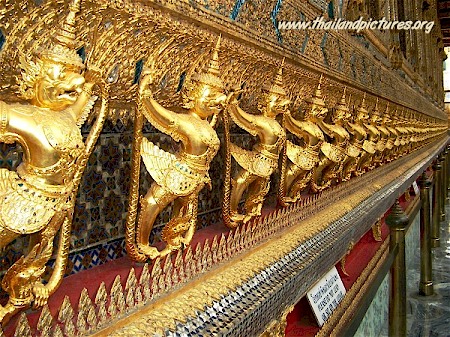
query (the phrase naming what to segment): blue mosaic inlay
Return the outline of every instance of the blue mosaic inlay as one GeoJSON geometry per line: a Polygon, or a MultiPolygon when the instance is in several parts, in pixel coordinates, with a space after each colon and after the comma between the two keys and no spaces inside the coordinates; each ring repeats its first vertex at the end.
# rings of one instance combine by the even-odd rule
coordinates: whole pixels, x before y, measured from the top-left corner
{"type": "Polygon", "coordinates": [[[279,43],[282,43],[282,37],[280,32],[278,28],[278,22],[277,18],[276,18],[280,11],[282,6],[282,0],[277,0],[277,2],[271,14],[271,19],[275,29],[277,37],[279,43]]]}
{"type": "Polygon", "coordinates": [[[230,15],[230,18],[235,21],[241,9],[245,2],[245,0],[237,0],[234,6],[230,15]]]}

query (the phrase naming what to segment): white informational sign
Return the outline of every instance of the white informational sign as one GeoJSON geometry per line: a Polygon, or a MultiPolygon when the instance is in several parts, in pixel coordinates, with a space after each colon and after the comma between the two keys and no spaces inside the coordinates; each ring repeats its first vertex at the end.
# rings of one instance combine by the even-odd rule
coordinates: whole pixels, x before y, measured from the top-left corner
{"type": "Polygon", "coordinates": [[[414,180],[413,185],[414,192],[416,196],[420,195],[420,191],[418,185],[416,181],[415,182],[414,180]]]}
{"type": "Polygon", "coordinates": [[[333,267],[323,278],[316,283],[316,285],[307,292],[307,297],[319,325],[321,327],[344,297],[346,292],[344,285],[337,271],[336,267],[333,267]]]}

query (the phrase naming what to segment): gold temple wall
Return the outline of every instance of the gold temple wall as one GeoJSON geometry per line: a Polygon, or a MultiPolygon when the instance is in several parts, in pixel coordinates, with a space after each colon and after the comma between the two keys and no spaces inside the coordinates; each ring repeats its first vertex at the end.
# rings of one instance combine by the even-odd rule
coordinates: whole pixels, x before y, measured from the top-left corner
{"type": "MultiPolygon", "coordinates": [[[[107,1],[93,2],[85,1],[78,20],[84,23],[79,28],[79,49],[83,48],[88,62],[102,68],[105,77],[118,81],[111,87],[111,121],[104,129],[84,176],[71,241],[72,251],[78,251],[80,255],[71,259],[74,272],[97,264],[91,259],[94,251],[104,257],[106,252],[115,257],[122,256],[120,239],[123,235],[123,222],[126,216],[127,174],[129,167],[132,121],[140,60],[146,60],[164,39],[175,38],[174,47],[158,60],[159,101],[170,106],[179,103],[181,95],[177,91],[183,73],[188,74],[204,66],[209,57],[208,53],[218,34],[222,34],[222,44],[219,59],[224,81],[230,87],[243,81],[251,94],[246,96],[242,106],[251,111],[263,85],[267,83],[282,59],[286,58],[284,69],[285,86],[289,95],[296,98],[294,112],[304,107],[304,99],[311,95],[321,73],[326,74],[322,88],[328,105],[335,106],[345,84],[350,95],[351,105],[358,106],[363,91],[369,93],[367,100],[369,107],[373,107],[376,97],[382,98],[381,105],[388,103],[443,119],[442,107],[423,91],[425,73],[407,71],[412,67],[405,58],[401,69],[392,71],[389,61],[389,32],[370,32],[354,35],[345,31],[326,31],[276,30],[273,20],[313,19],[325,11],[324,3],[299,1],[213,2],[183,2],[107,1]],[[94,250],[79,252],[88,247],[94,250]],[[94,247],[99,241],[104,245],[94,247]]],[[[47,40],[66,12],[65,1],[17,1],[2,3],[0,14],[5,41],[0,51],[1,99],[14,102],[19,99],[16,78],[19,74],[18,57],[19,50],[35,50],[47,40]]],[[[221,200],[221,152],[212,164],[212,176],[216,177],[213,195],[203,191],[200,213],[202,226],[219,221],[220,211],[211,209],[221,200]]],[[[2,166],[14,166],[20,154],[20,148],[2,144],[2,166]]],[[[145,132],[168,149],[174,146],[166,136],[147,125],[145,132]]],[[[251,144],[251,139],[236,129],[231,138],[238,143],[251,144]]],[[[18,241],[4,264],[9,266],[23,246],[18,241]]],[[[335,5],[335,15],[346,14],[348,2],[344,2],[341,7],[335,5]]],[[[169,209],[163,213],[159,228],[167,221],[169,209]]],[[[144,191],[151,180],[148,175],[142,182],[144,191]]],[[[386,14],[389,8],[379,9],[386,14]]]]}
{"type": "MultiPolygon", "coordinates": [[[[430,36],[418,33],[432,48],[432,56],[420,55],[417,64],[398,55],[402,61],[397,70],[392,68],[391,37],[389,32],[370,32],[358,34],[342,31],[276,31],[273,20],[296,20],[302,17],[313,19],[327,10],[326,1],[212,1],[206,2],[186,1],[83,1],[79,18],[79,52],[86,55],[86,62],[101,69],[103,78],[112,83],[110,91],[111,103],[109,120],[103,130],[82,180],[76,208],[71,241],[71,256],[67,273],[76,272],[124,255],[123,237],[129,187],[128,175],[131,159],[132,126],[141,65],[168,39],[174,39],[171,47],[158,58],[156,78],[160,88],[155,98],[166,106],[179,106],[181,99],[179,87],[196,71],[204,70],[210,57],[210,51],[220,33],[222,38],[219,56],[221,75],[228,88],[244,83],[248,93],[241,102],[242,108],[255,113],[255,105],[264,85],[269,84],[275,71],[285,58],[283,74],[285,89],[294,102],[293,115],[301,112],[323,73],[322,90],[328,107],[335,106],[346,85],[350,106],[356,106],[360,103],[363,93],[367,93],[366,101],[371,111],[378,97],[382,109],[389,103],[392,107],[432,117],[439,122],[448,120],[441,103],[442,87],[437,76],[431,75],[434,66],[441,72],[441,62],[433,63],[441,57],[439,49],[430,36]]],[[[20,75],[18,58],[20,50],[37,50],[38,46],[47,43],[51,33],[67,12],[66,1],[11,1],[0,0],[0,25],[5,41],[0,48],[0,99],[9,102],[20,101],[16,79],[20,75]]],[[[220,221],[223,179],[223,153],[219,152],[212,163],[210,173],[213,180],[212,192],[205,190],[200,194],[199,228],[220,221]]],[[[1,144],[0,167],[14,168],[20,159],[20,147],[1,144]]],[[[168,150],[176,148],[177,144],[148,124],[144,127],[144,135],[168,150]]],[[[27,243],[17,240],[9,249],[1,267],[4,271],[19,255],[27,243]]],[[[234,126],[231,137],[233,142],[249,148],[254,139],[234,126]]],[[[169,219],[170,207],[162,213],[152,234],[157,240],[163,226],[169,219]]],[[[142,173],[140,190],[145,191],[152,181],[148,174],[142,173]]],[[[344,1],[342,7],[335,6],[335,14],[345,16],[350,2],[344,1]]],[[[434,144],[429,153],[422,154],[426,162],[438,146],[434,144]]],[[[223,140],[223,128],[218,126],[219,139],[223,140]]],[[[89,124],[82,131],[86,135],[89,129],[89,124]]],[[[390,8],[380,8],[386,15],[390,8]]],[[[267,203],[275,204],[273,197],[267,203]]]]}

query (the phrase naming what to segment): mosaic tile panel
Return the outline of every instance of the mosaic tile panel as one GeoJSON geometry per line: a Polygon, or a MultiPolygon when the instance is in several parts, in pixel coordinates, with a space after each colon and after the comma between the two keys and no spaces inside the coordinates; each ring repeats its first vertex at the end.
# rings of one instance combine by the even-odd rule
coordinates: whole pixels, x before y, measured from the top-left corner
{"type": "Polygon", "coordinates": [[[379,336],[382,331],[386,330],[388,326],[389,304],[389,282],[390,278],[388,273],[380,285],[359,327],[354,336],[356,337],[379,336]]]}
{"type": "MultiPolygon", "coordinates": [[[[406,270],[412,270],[415,262],[420,260],[420,213],[417,213],[408,230],[405,237],[405,254],[406,270]]],[[[418,289],[419,285],[419,280],[415,280],[415,279],[407,276],[407,289],[414,287],[418,289]]]]}

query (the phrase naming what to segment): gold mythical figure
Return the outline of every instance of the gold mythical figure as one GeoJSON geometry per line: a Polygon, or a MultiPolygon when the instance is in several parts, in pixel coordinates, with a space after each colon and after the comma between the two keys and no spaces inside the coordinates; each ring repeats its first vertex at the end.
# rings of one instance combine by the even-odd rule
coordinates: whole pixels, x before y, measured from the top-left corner
{"type": "Polygon", "coordinates": [[[296,119],[288,112],[285,114],[284,125],[287,130],[297,137],[304,140],[304,146],[297,145],[290,141],[286,141],[286,156],[288,160],[285,172],[285,177],[282,178],[282,185],[280,185],[279,201],[282,206],[296,201],[300,198],[301,191],[305,189],[310,183],[314,170],[320,161],[319,152],[325,139],[323,132],[319,126],[322,122],[328,111],[322,97],[321,88],[322,75],[318,85],[312,98],[307,100],[307,106],[304,112],[304,117],[302,121],[296,119]]]}
{"type": "Polygon", "coordinates": [[[405,154],[406,154],[407,150],[407,146],[409,142],[409,132],[406,127],[406,126],[403,109],[400,113],[397,108],[396,112],[393,117],[395,124],[395,126],[394,126],[398,133],[398,145],[396,151],[396,158],[399,158],[405,154]]]}
{"type": "MultiPolygon", "coordinates": [[[[2,281],[2,287],[9,295],[9,300],[5,307],[0,307],[0,319],[4,322],[14,313],[34,302],[34,306],[42,306],[59,285],[63,277],[67,260],[71,222],[78,185],[87,160],[101,129],[104,118],[99,118],[85,145],[80,129],[92,107],[95,100],[92,96],[93,83],[85,83],[85,78],[80,74],[85,65],[75,51],[75,15],[80,9],[80,0],[74,0],[70,5],[70,12],[48,47],[40,50],[34,62],[31,55],[20,54],[22,76],[20,80],[20,91],[25,98],[30,100],[32,104],[10,104],[0,101],[0,141],[7,143],[19,142],[24,151],[23,162],[19,165],[17,172],[6,169],[0,169],[0,249],[4,247],[21,235],[31,235],[29,253],[18,260],[5,274],[2,281]],[[61,226],[61,232],[55,267],[49,282],[45,285],[40,281],[46,264],[53,252],[53,239],[61,226]]],[[[90,73],[91,79],[99,79],[98,74],[90,73]]],[[[106,108],[102,106],[103,115],[106,108]]]]}
{"type": "Polygon", "coordinates": [[[311,186],[312,190],[316,192],[320,191],[330,186],[333,182],[337,182],[341,177],[342,165],[347,155],[346,151],[348,142],[351,137],[345,127],[345,124],[350,116],[350,111],[346,104],[345,93],[346,89],[345,88],[339,103],[334,109],[332,115],[332,125],[319,120],[318,124],[323,131],[331,140],[331,142],[323,142],[321,146],[320,161],[318,165],[314,168],[311,186]]]}
{"type": "Polygon", "coordinates": [[[389,102],[388,103],[381,119],[381,121],[378,127],[381,133],[381,137],[384,143],[384,147],[383,152],[380,153],[377,160],[379,165],[386,163],[391,161],[390,156],[391,158],[392,149],[394,148],[395,140],[397,137],[397,133],[395,129],[391,128],[390,124],[392,121],[390,117],[389,102]]]}
{"type": "Polygon", "coordinates": [[[368,137],[363,144],[363,148],[365,151],[361,157],[359,164],[361,170],[367,169],[371,169],[375,168],[376,164],[374,160],[376,156],[379,151],[378,147],[381,139],[380,132],[377,126],[381,119],[381,118],[378,106],[378,98],[377,98],[375,106],[372,110],[370,117],[366,123],[363,123],[367,131],[368,137]]]}
{"type": "Polygon", "coordinates": [[[184,245],[189,244],[196,228],[197,219],[198,195],[205,185],[211,186],[208,173],[210,165],[220,146],[220,142],[214,128],[218,115],[224,107],[226,97],[223,93],[223,84],[220,78],[218,58],[219,38],[207,72],[192,77],[192,82],[183,89],[184,104],[182,112],[176,112],[163,107],[156,101],[150,88],[154,77],[152,69],[144,70],[139,91],[138,119],[135,123],[135,136],[132,180],[130,198],[130,207],[127,222],[126,244],[129,255],[137,261],[164,256],[184,245]],[[181,142],[181,150],[175,154],[166,152],[142,136],[142,114],[157,129],[169,135],[176,141],[181,142]],[[166,244],[162,250],[150,245],[149,237],[158,214],[174,201],[172,217],[162,230],[162,237],[166,244]],[[135,228],[139,169],[140,162],[139,155],[141,156],[147,170],[155,181],[141,200],[136,232],[135,228]]]}
{"type": "Polygon", "coordinates": [[[227,147],[233,157],[239,165],[239,169],[232,181],[231,197],[227,195],[227,187],[225,187],[224,208],[223,214],[225,224],[231,228],[237,227],[240,223],[249,221],[253,217],[260,215],[264,200],[270,186],[270,176],[278,166],[279,155],[285,143],[285,132],[281,125],[276,121],[276,115],[285,113],[290,102],[283,87],[281,65],[272,86],[264,86],[263,91],[262,103],[257,106],[262,115],[253,115],[245,112],[237,104],[237,91],[231,93],[229,99],[231,103],[227,109],[232,120],[240,127],[259,139],[259,143],[255,145],[252,151],[245,150],[230,142],[227,147]],[[248,193],[244,206],[244,213],[240,213],[238,209],[242,196],[247,189],[248,193]]]}
{"type": "Polygon", "coordinates": [[[363,148],[367,137],[367,133],[365,128],[363,124],[368,117],[368,112],[365,105],[365,93],[363,98],[355,113],[356,115],[353,122],[347,122],[347,131],[351,134],[350,142],[347,147],[347,156],[343,163],[342,176],[342,180],[346,181],[350,179],[352,175],[357,176],[363,174],[363,171],[359,165],[358,165],[362,156],[366,152],[363,148]]]}

